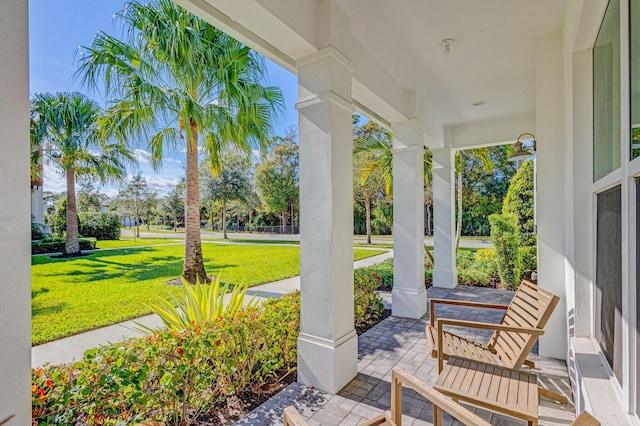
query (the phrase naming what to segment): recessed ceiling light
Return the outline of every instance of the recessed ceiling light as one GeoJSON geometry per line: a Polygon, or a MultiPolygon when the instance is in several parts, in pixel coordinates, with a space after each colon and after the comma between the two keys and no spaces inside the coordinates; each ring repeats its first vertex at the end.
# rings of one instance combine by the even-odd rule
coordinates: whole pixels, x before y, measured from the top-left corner
{"type": "Polygon", "coordinates": [[[486,103],[485,102],[484,100],[480,100],[473,102],[472,106],[480,106],[486,103]]]}
{"type": "Polygon", "coordinates": [[[444,50],[443,51],[444,55],[447,56],[451,53],[451,45],[452,45],[454,41],[455,40],[451,38],[447,38],[441,41],[441,46],[442,46],[444,50]]]}

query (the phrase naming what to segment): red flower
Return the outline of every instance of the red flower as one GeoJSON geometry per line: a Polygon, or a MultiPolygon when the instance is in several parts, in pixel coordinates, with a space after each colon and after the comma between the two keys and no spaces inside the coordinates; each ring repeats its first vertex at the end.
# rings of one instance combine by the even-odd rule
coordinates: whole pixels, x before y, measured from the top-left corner
{"type": "Polygon", "coordinates": [[[43,396],[44,396],[45,392],[45,389],[41,388],[39,388],[38,391],[38,395],[43,396]]]}
{"type": "Polygon", "coordinates": [[[178,347],[177,349],[177,353],[180,355],[181,355],[185,352],[184,351],[182,347],[178,347]]]}
{"type": "Polygon", "coordinates": [[[53,387],[53,382],[49,379],[47,379],[45,383],[46,386],[50,388],[53,387]]]}

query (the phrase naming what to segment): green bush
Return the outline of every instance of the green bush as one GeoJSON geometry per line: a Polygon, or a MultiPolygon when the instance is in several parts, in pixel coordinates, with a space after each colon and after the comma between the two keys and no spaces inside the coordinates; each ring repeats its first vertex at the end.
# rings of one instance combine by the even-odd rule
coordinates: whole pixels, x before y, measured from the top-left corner
{"type": "Polygon", "coordinates": [[[181,332],[162,330],[148,336],[106,346],[86,352],[82,361],[72,365],[50,366],[32,371],[32,414],[34,425],[61,424],[115,425],[134,423],[145,420],[154,420],[174,424],[197,424],[197,418],[228,397],[249,390],[258,392],[269,378],[295,368],[297,339],[299,327],[299,294],[290,294],[279,299],[266,301],[261,309],[251,308],[239,312],[233,317],[192,325],[181,332]]]}
{"type": "Polygon", "coordinates": [[[487,248],[489,249],[478,249],[475,254],[475,260],[478,261],[484,261],[495,262],[496,260],[496,256],[495,249],[491,248],[487,248]]]}
{"type": "Polygon", "coordinates": [[[361,269],[354,271],[354,314],[355,328],[360,331],[379,319],[384,310],[384,305],[381,297],[376,290],[380,286],[379,278],[375,272],[372,273],[361,269]]]}
{"type": "Polygon", "coordinates": [[[518,221],[517,216],[512,214],[494,214],[489,217],[491,228],[491,234],[496,254],[496,263],[502,285],[508,288],[515,289],[519,285],[522,272],[522,264],[520,254],[520,241],[518,221]]]}
{"type": "Polygon", "coordinates": [[[31,223],[31,239],[32,241],[37,240],[41,240],[47,237],[47,234],[45,233],[42,225],[35,223],[31,223]]]}
{"type": "Polygon", "coordinates": [[[107,212],[95,212],[91,213],[78,213],[79,227],[79,234],[85,237],[92,237],[98,240],[118,240],[120,237],[120,223],[116,214],[107,212]]]}
{"type": "MultiPolygon", "coordinates": [[[[31,246],[32,250],[32,254],[38,254],[53,253],[64,252],[65,246],[65,238],[46,238],[38,241],[32,241],[31,246]]],[[[96,248],[96,240],[93,238],[79,238],[80,250],[92,250],[96,248]]]]}
{"type": "Polygon", "coordinates": [[[503,203],[502,214],[512,214],[516,215],[520,231],[521,244],[524,246],[536,246],[536,236],[534,230],[534,164],[532,160],[528,160],[523,163],[512,179],[503,203]]]}
{"type": "Polygon", "coordinates": [[[533,246],[523,246],[519,248],[520,256],[522,260],[522,268],[523,272],[530,274],[532,272],[537,270],[537,248],[534,244],[533,246]]]}
{"type": "Polygon", "coordinates": [[[356,277],[360,274],[367,274],[372,275],[374,279],[378,282],[378,289],[385,290],[391,290],[393,286],[393,259],[388,259],[380,263],[367,267],[359,269],[355,271],[356,277]]]}
{"type": "MultiPolygon", "coordinates": [[[[478,286],[489,286],[493,277],[497,276],[496,265],[495,261],[487,260],[478,260],[477,252],[466,250],[460,250],[457,255],[457,263],[458,283],[463,285],[478,286]]],[[[484,257],[481,254],[481,259],[484,257]]]]}

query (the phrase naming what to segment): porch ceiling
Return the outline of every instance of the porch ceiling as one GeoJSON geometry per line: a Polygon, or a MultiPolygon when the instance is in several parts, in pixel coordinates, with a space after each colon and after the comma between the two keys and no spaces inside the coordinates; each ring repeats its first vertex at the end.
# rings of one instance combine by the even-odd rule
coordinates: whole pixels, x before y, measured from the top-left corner
{"type": "Polygon", "coordinates": [[[331,43],[353,62],[353,100],[387,122],[401,121],[413,117],[421,118],[434,144],[442,143],[444,126],[461,126],[478,123],[506,123],[513,117],[532,117],[535,110],[535,71],[534,54],[536,38],[562,29],[565,18],[565,0],[336,0],[330,1],[300,0],[174,0],[295,73],[296,62],[331,43]],[[446,38],[454,39],[450,55],[445,56],[441,41],[446,38]],[[472,106],[476,101],[485,101],[482,106],[472,106]],[[415,97],[414,93],[421,95],[424,105],[415,97]]]}
{"type": "Polygon", "coordinates": [[[386,70],[404,87],[418,90],[428,104],[435,105],[442,125],[450,125],[491,120],[496,118],[534,112],[535,106],[534,50],[536,37],[562,29],[564,17],[564,0],[446,0],[406,0],[389,2],[385,0],[336,0],[350,17],[352,33],[386,70]],[[447,38],[454,39],[450,54],[446,57],[441,41],[447,38]],[[472,106],[475,101],[484,101],[483,106],[472,106]]]}

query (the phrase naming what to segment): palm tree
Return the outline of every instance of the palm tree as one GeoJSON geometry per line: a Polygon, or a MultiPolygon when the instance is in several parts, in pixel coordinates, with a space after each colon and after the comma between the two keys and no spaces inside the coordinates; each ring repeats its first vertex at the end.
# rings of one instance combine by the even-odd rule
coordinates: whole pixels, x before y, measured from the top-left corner
{"type": "Polygon", "coordinates": [[[83,48],[78,72],[85,84],[96,87],[97,83],[104,81],[107,94],[114,98],[108,109],[110,118],[104,127],[124,140],[136,139],[148,147],[155,166],[160,166],[165,148],[178,151],[186,145],[186,237],[183,276],[188,282],[208,281],[202,255],[198,179],[198,152],[201,148],[212,170],[219,170],[221,149],[226,145],[233,144],[248,152],[254,147],[264,148],[268,144],[272,118],[282,110],[283,100],[280,89],[262,86],[265,70],[263,59],[250,49],[168,0],[152,0],[144,4],[134,1],[127,2],[123,10],[116,15],[122,24],[126,38],[122,40],[100,32],[89,47],[83,48]]]}
{"type": "Polygon", "coordinates": [[[65,246],[65,256],[72,256],[80,254],[76,205],[75,184],[77,178],[88,177],[96,178],[103,183],[113,179],[120,179],[126,176],[125,162],[132,161],[132,154],[121,144],[102,140],[97,137],[96,125],[101,113],[101,108],[93,101],[82,94],[76,92],[55,94],[44,93],[35,95],[31,102],[31,145],[41,148],[36,150],[32,148],[32,152],[41,152],[45,162],[54,166],[61,176],[66,177],[67,187],[66,239],[65,246]]]}
{"type": "MultiPolygon", "coordinates": [[[[361,126],[357,126],[359,116],[354,116],[354,152],[354,164],[357,164],[357,172],[359,179],[359,186],[364,187],[370,179],[383,179],[385,188],[385,192],[389,197],[392,193],[393,181],[393,156],[392,141],[393,137],[392,133],[386,130],[371,120],[361,126]]],[[[432,163],[432,155],[430,150],[426,149],[424,155],[424,180],[427,187],[430,185],[430,179],[432,163]]],[[[427,249],[427,255],[431,258],[431,253],[427,249]]]]}

